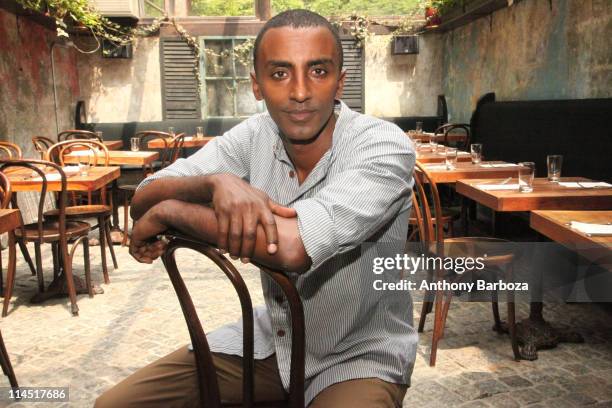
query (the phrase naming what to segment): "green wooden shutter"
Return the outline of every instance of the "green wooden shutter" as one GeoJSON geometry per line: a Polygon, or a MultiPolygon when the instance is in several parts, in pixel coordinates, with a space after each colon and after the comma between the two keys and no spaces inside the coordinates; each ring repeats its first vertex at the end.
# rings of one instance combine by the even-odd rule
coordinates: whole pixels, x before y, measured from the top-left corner
{"type": "Polygon", "coordinates": [[[198,92],[198,84],[196,75],[194,71],[194,64],[199,69],[195,56],[192,50],[184,40],[178,37],[176,38],[162,38],[160,42],[161,75],[162,83],[162,107],[164,120],[169,119],[201,119],[201,113],[200,102],[198,92]]]}
{"type": "Polygon", "coordinates": [[[364,109],[363,74],[363,48],[357,47],[355,38],[349,37],[341,38],[344,56],[344,68],[346,71],[346,76],[342,100],[353,110],[363,113],[364,109]]]}

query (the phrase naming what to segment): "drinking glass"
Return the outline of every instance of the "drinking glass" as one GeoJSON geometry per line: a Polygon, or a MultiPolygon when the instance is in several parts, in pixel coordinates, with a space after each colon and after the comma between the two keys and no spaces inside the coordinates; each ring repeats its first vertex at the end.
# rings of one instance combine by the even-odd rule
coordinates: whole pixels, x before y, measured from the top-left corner
{"type": "Polygon", "coordinates": [[[168,127],[168,132],[173,138],[175,135],[175,128],[173,127],[168,127]]]}
{"type": "Polygon", "coordinates": [[[101,140],[103,140],[103,132],[101,131],[96,131],[95,133],[97,137],[101,140]]]}
{"type": "Polygon", "coordinates": [[[139,151],[140,138],[136,137],[133,137],[130,139],[131,143],[131,151],[135,152],[139,151]]]}
{"type": "Polygon", "coordinates": [[[457,148],[447,147],[446,146],[445,153],[445,162],[447,170],[451,170],[455,168],[456,167],[457,159],[457,148]]]}
{"type": "Polygon", "coordinates": [[[548,155],[547,160],[548,180],[553,182],[557,182],[560,180],[563,157],[562,155],[548,155]]]}
{"type": "Polygon", "coordinates": [[[524,193],[528,193],[533,191],[533,183],[535,172],[535,162],[522,162],[518,163],[520,167],[518,177],[519,187],[519,191],[524,193]]]}
{"type": "Polygon", "coordinates": [[[421,148],[422,144],[422,140],[417,138],[413,140],[415,147],[415,151],[417,151],[421,148]]]}
{"type": "Polygon", "coordinates": [[[204,136],[204,131],[203,127],[199,126],[197,127],[196,128],[196,138],[199,139],[203,138],[204,136]]]}
{"type": "Polygon", "coordinates": [[[79,170],[79,174],[82,176],[87,176],[89,172],[90,166],[89,162],[85,162],[87,163],[79,163],[78,166],[79,170]]]}
{"type": "Polygon", "coordinates": [[[417,121],[416,124],[416,130],[417,134],[421,134],[423,131],[423,126],[422,128],[423,122],[419,121],[417,121]]]}
{"type": "Polygon", "coordinates": [[[482,158],[482,144],[471,144],[470,146],[471,160],[473,164],[478,164],[481,162],[482,158]]]}

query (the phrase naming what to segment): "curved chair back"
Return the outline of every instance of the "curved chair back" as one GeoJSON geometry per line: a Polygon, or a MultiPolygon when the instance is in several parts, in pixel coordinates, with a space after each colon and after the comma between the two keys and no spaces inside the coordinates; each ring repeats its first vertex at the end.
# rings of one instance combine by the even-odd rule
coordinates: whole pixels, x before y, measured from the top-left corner
{"type": "Polygon", "coordinates": [[[103,143],[96,140],[76,140],[68,140],[56,143],[47,150],[46,159],[54,162],[63,166],[65,163],[65,155],[66,155],[75,151],[83,152],[83,156],[78,158],[81,163],[81,158],[89,164],[93,166],[101,165],[108,166],[109,164],[109,153],[108,149],[103,143]]]}
{"type": "Polygon", "coordinates": [[[413,201],[414,215],[416,218],[421,242],[425,244],[444,241],[444,236],[442,216],[442,208],[437,185],[430,176],[423,166],[418,162],[416,162],[414,172],[415,185],[414,188],[413,201]]]}
{"type": "Polygon", "coordinates": [[[181,133],[173,138],[169,144],[171,151],[170,159],[168,164],[172,164],[180,157],[185,141],[185,134],[181,133]]]}
{"type": "Polygon", "coordinates": [[[13,153],[11,149],[5,146],[0,146],[0,160],[9,160],[13,159],[12,155],[13,153]]]}
{"type": "Polygon", "coordinates": [[[4,141],[0,141],[0,146],[1,146],[7,149],[11,152],[11,154],[10,158],[13,159],[20,159],[23,157],[22,150],[20,146],[14,143],[4,141]]]}
{"type": "Polygon", "coordinates": [[[56,143],[55,141],[51,139],[44,136],[35,136],[31,139],[35,149],[40,155],[43,160],[45,158],[47,150],[56,143]]]}
{"type": "Polygon", "coordinates": [[[94,132],[85,130],[72,129],[70,130],[63,131],[58,134],[58,140],[59,142],[67,140],[80,139],[94,139],[101,142],[104,140],[100,137],[94,132]]]}
{"type": "MultiPolygon", "coordinates": [[[[171,148],[173,141],[180,136],[185,136],[182,133],[174,137],[169,133],[157,131],[142,131],[137,133],[133,136],[139,139],[139,144],[140,150],[147,151],[155,150],[159,152],[159,159],[161,168],[165,167],[172,162],[174,152],[171,148]],[[159,148],[149,148],[148,143],[155,140],[160,140],[163,147],[159,148]]],[[[151,173],[153,170],[151,167],[151,173]]]]}
{"type": "Polygon", "coordinates": [[[0,172],[0,208],[5,209],[9,206],[11,199],[12,194],[10,181],[4,173],[0,172]]]}
{"type": "MultiPolygon", "coordinates": [[[[216,373],[207,339],[191,298],[176,264],[175,253],[178,248],[189,248],[206,256],[214,262],[229,279],[237,293],[241,304],[243,328],[243,407],[253,407],[254,401],[254,336],[252,302],[246,284],[237,270],[216,248],[190,238],[176,235],[169,235],[170,241],[162,259],[178,297],[188,328],[195,354],[201,407],[214,408],[221,406],[220,394],[216,373]]],[[[303,308],[297,290],[289,278],[282,274],[262,267],[261,270],[274,280],[284,292],[289,305],[292,324],[292,333],[289,404],[291,408],[304,408],[304,371],[305,347],[304,336],[305,332],[303,308]]]]}
{"type": "Polygon", "coordinates": [[[465,149],[469,147],[471,139],[470,125],[461,123],[453,124],[454,123],[449,123],[438,127],[435,132],[436,135],[444,135],[444,144],[448,146],[452,141],[448,139],[452,131],[458,129],[465,132],[465,138],[462,142],[457,142],[456,145],[458,148],[465,149]]]}

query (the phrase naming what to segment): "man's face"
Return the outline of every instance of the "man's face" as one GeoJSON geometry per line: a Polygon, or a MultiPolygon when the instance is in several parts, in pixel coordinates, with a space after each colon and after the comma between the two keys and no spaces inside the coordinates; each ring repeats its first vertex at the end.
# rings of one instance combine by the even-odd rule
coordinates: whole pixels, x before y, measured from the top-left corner
{"type": "Polygon", "coordinates": [[[340,73],[338,55],[333,35],[329,30],[323,27],[301,28],[281,27],[270,29],[264,34],[258,50],[256,74],[252,76],[253,91],[257,100],[265,100],[268,111],[282,133],[290,142],[301,143],[308,142],[320,133],[333,112],[335,98],[339,99],[342,93],[344,73],[340,73]]]}

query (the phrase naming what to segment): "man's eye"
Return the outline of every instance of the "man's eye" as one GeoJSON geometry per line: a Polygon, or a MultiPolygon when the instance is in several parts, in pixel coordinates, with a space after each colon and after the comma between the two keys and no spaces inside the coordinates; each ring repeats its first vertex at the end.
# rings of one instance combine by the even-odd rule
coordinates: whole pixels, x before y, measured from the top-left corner
{"type": "Polygon", "coordinates": [[[272,77],[275,78],[279,79],[284,78],[286,77],[287,73],[283,71],[277,71],[272,73],[272,77]]]}
{"type": "Polygon", "coordinates": [[[315,68],[314,70],[313,68],[313,73],[317,76],[322,76],[326,74],[328,72],[325,69],[321,68],[315,68]]]}

